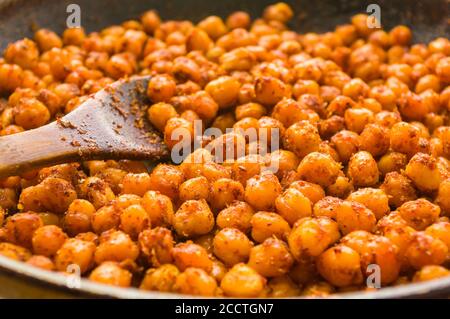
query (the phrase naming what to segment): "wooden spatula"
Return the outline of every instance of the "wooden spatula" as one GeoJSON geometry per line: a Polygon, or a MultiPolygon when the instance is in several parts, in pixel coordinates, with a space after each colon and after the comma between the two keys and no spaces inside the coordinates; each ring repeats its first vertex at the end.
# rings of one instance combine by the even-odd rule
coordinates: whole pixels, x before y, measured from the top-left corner
{"type": "Polygon", "coordinates": [[[148,101],[145,93],[150,76],[142,76],[118,81],[92,96],[71,113],[49,124],[36,129],[0,138],[0,178],[18,174],[34,168],[81,160],[110,159],[151,160],[158,161],[167,158],[169,153],[161,138],[146,119],[145,112],[148,101]]]}

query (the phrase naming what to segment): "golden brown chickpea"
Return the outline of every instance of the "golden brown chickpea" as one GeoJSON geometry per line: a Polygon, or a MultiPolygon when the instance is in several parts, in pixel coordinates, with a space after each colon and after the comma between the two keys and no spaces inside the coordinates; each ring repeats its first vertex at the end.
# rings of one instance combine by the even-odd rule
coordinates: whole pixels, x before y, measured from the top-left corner
{"type": "Polygon", "coordinates": [[[251,22],[251,18],[250,18],[249,14],[243,11],[236,11],[228,16],[226,20],[226,25],[230,30],[234,29],[241,28],[245,29],[249,27],[251,22]]]}
{"type": "Polygon", "coordinates": [[[275,277],[269,280],[268,285],[268,289],[270,289],[269,297],[273,298],[281,298],[292,297],[300,295],[300,287],[294,283],[290,277],[286,275],[283,276],[275,277]]]}
{"type": "Polygon", "coordinates": [[[439,205],[444,215],[449,216],[450,214],[450,179],[445,179],[440,183],[438,191],[435,202],[439,205]]]}
{"type": "Polygon", "coordinates": [[[236,200],[238,201],[243,200],[244,196],[244,188],[240,182],[229,179],[223,178],[217,180],[212,183],[211,187],[209,200],[211,207],[214,211],[219,211],[223,209],[236,200]]]}
{"type": "Polygon", "coordinates": [[[73,28],[69,28],[64,30],[62,37],[62,38],[64,45],[67,45],[82,46],[84,40],[86,36],[84,29],[81,27],[75,27],[73,28]]]}
{"type": "Polygon", "coordinates": [[[0,245],[0,255],[15,260],[24,262],[30,259],[32,254],[29,250],[23,247],[9,243],[5,242],[1,242],[0,245]]]}
{"type": "Polygon", "coordinates": [[[300,162],[299,158],[292,152],[285,150],[277,150],[266,155],[266,161],[268,166],[276,168],[276,173],[277,177],[281,178],[287,173],[291,171],[295,171],[297,168],[300,162]]]}
{"type": "Polygon", "coordinates": [[[186,47],[187,51],[197,51],[208,52],[209,49],[213,47],[213,42],[210,38],[208,34],[206,32],[199,28],[195,28],[191,30],[191,31],[188,35],[186,41],[186,47]]]}
{"type": "Polygon", "coordinates": [[[446,244],[449,249],[450,249],[450,231],[449,233],[450,227],[450,223],[446,221],[441,221],[433,224],[426,228],[425,233],[432,236],[433,237],[439,239],[446,244]]]}
{"type": "Polygon", "coordinates": [[[258,119],[265,115],[266,114],[266,110],[261,104],[257,103],[249,102],[251,103],[242,104],[236,107],[235,112],[236,120],[241,120],[245,118],[251,118],[258,119]]]}
{"type": "Polygon", "coordinates": [[[173,200],[177,199],[180,185],[184,182],[184,175],[180,168],[176,166],[164,164],[158,164],[151,173],[150,178],[150,189],[156,191],[160,192],[162,194],[167,196],[173,200]]]}
{"type": "Polygon", "coordinates": [[[362,132],[365,126],[373,121],[373,112],[367,109],[363,108],[350,108],[345,111],[344,116],[345,124],[348,130],[358,133],[358,134],[362,132]]]}
{"type": "Polygon", "coordinates": [[[36,42],[41,52],[49,51],[53,48],[61,48],[63,45],[62,39],[55,33],[53,31],[46,29],[41,29],[34,33],[34,39],[36,42]]]}
{"type": "Polygon", "coordinates": [[[445,83],[450,83],[450,78],[449,74],[450,70],[450,58],[448,57],[440,59],[436,65],[435,71],[437,76],[439,77],[439,80],[445,83]]]}
{"type": "Polygon", "coordinates": [[[447,246],[442,241],[431,236],[423,232],[416,232],[414,235],[407,248],[405,254],[408,264],[409,265],[418,270],[425,266],[430,265],[439,265],[443,263],[447,258],[448,250],[447,246]]]}
{"type": "Polygon", "coordinates": [[[282,140],[285,133],[285,129],[283,124],[279,121],[271,117],[263,116],[258,121],[258,137],[261,143],[266,143],[267,141],[267,146],[273,151],[279,143],[279,140],[282,140]]]}
{"type": "Polygon", "coordinates": [[[257,242],[261,243],[266,239],[273,236],[285,240],[291,230],[289,224],[279,215],[275,213],[267,212],[259,212],[254,214],[251,220],[252,229],[251,233],[253,239],[257,242]]]}
{"type": "Polygon", "coordinates": [[[278,102],[273,109],[271,116],[281,122],[284,126],[288,127],[294,124],[299,121],[309,119],[305,115],[305,108],[298,102],[292,99],[285,98],[278,102]]]}
{"type": "Polygon", "coordinates": [[[414,274],[413,281],[416,282],[420,282],[432,280],[445,277],[450,276],[450,271],[447,269],[441,266],[429,265],[430,266],[426,266],[419,270],[414,274]]]}
{"type": "Polygon", "coordinates": [[[16,124],[26,129],[31,129],[36,128],[45,124],[49,121],[50,117],[50,113],[46,106],[42,103],[36,99],[32,98],[21,98],[18,104],[15,108],[15,115],[14,119],[16,124]]]}
{"type": "Polygon", "coordinates": [[[377,184],[379,180],[379,173],[377,164],[370,153],[365,151],[360,151],[353,155],[350,160],[348,166],[348,174],[352,181],[354,185],[359,187],[370,186],[377,184]]]}
{"type": "Polygon", "coordinates": [[[48,225],[38,228],[33,234],[32,241],[33,251],[35,254],[42,255],[48,257],[53,257],[56,253],[66,241],[68,237],[58,226],[52,225],[48,225]]]}
{"type": "Polygon", "coordinates": [[[303,179],[309,182],[318,184],[325,187],[330,185],[334,183],[340,171],[340,165],[329,155],[316,152],[312,152],[304,157],[299,165],[297,170],[301,177],[303,179]]]}
{"type": "Polygon", "coordinates": [[[220,128],[221,132],[225,134],[227,129],[234,126],[236,122],[234,115],[231,111],[227,113],[223,114],[216,117],[211,125],[211,127],[220,128]]]}
{"type": "Polygon", "coordinates": [[[281,215],[291,226],[298,220],[302,218],[311,216],[312,211],[311,202],[301,191],[296,188],[290,187],[282,194],[277,197],[275,203],[276,209],[279,215],[281,215]]]}
{"type": "Polygon", "coordinates": [[[385,175],[391,172],[400,172],[400,170],[405,168],[407,163],[407,159],[406,155],[401,153],[395,152],[390,152],[383,156],[382,156],[378,162],[378,168],[380,172],[380,174],[384,176],[385,175]]]}
{"type": "Polygon", "coordinates": [[[43,223],[41,219],[38,214],[30,212],[24,213],[17,213],[11,216],[6,219],[4,227],[6,238],[8,242],[22,246],[26,248],[32,248],[32,243],[33,233],[39,228],[43,226],[43,223]]]}
{"type": "Polygon", "coordinates": [[[111,205],[107,205],[109,206],[104,206],[99,209],[92,215],[91,219],[91,223],[92,229],[95,233],[100,234],[107,230],[111,229],[116,228],[120,225],[120,213],[122,212],[111,205]]]}
{"type": "Polygon", "coordinates": [[[131,53],[119,53],[121,54],[116,54],[110,57],[108,61],[105,66],[105,71],[108,76],[114,79],[118,79],[124,77],[132,75],[136,69],[136,63],[134,55],[131,53]]]}
{"type": "Polygon", "coordinates": [[[209,184],[208,180],[202,176],[197,177],[193,178],[187,180],[180,185],[179,192],[179,197],[181,202],[184,202],[188,200],[198,200],[203,199],[208,200],[210,195],[210,191],[209,184]]]}
{"type": "Polygon", "coordinates": [[[336,219],[336,214],[338,207],[342,204],[343,200],[339,198],[330,196],[327,196],[323,198],[316,202],[313,208],[313,215],[316,217],[324,216],[329,218],[336,219]]]}
{"type": "Polygon", "coordinates": [[[384,154],[389,150],[390,142],[390,137],[388,129],[378,124],[367,124],[364,128],[360,135],[360,143],[359,145],[361,150],[369,152],[373,157],[378,157],[384,154]]]}
{"type": "Polygon", "coordinates": [[[263,243],[252,248],[250,254],[248,265],[257,271],[264,277],[276,277],[281,276],[287,273],[293,265],[294,261],[285,242],[282,241],[276,238],[268,238],[263,243]]]}
{"type": "Polygon", "coordinates": [[[38,255],[33,255],[33,256],[29,258],[26,262],[27,264],[46,270],[50,271],[55,270],[55,266],[52,260],[47,257],[38,255]]]}
{"type": "Polygon", "coordinates": [[[411,30],[406,26],[401,25],[394,27],[389,33],[390,39],[392,44],[394,45],[398,45],[405,46],[409,45],[412,37],[412,35],[411,30]]]}
{"type": "Polygon", "coordinates": [[[55,258],[55,266],[57,270],[65,272],[70,270],[69,266],[73,265],[77,265],[80,269],[81,274],[85,273],[93,266],[94,262],[94,255],[96,247],[94,243],[78,239],[72,238],[66,241],[63,245],[57,252],[55,258]]]}
{"type": "Polygon", "coordinates": [[[237,229],[233,228],[224,228],[215,235],[213,243],[214,255],[222,261],[228,266],[232,266],[238,263],[247,261],[249,257],[253,244],[244,233],[237,229]]]}
{"type": "Polygon", "coordinates": [[[198,27],[207,33],[211,38],[215,40],[226,34],[227,30],[227,28],[221,18],[217,16],[209,16],[198,23],[198,27]]]}
{"type": "Polygon", "coordinates": [[[153,34],[156,29],[160,26],[161,22],[161,20],[156,10],[149,10],[144,13],[141,17],[141,22],[144,29],[148,34],[153,34]]]}
{"type": "Polygon", "coordinates": [[[214,296],[216,292],[217,288],[217,283],[215,279],[202,269],[194,268],[187,268],[184,272],[178,275],[174,287],[174,291],[185,294],[193,295],[210,296],[214,296]]]}
{"type": "Polygon", "coordinates": [[[426,192],[430,192],[438,189],[442,179],[440,171],[437,165],[436,159],[431,156],[427,154],[422,153],[418,153],[413,156],[407,165],[405,170],[405,174],[411,179],[416,187],[420,190],[426,192]]]}
{"type": "Polygon", "coordinates": [[[0,64],[0,92],[11,92],[20,86],[23,80],[24,75],[23,71],[21,67],[15,64],[0,64]]]}
{"type": "Polygon", "coordinates": [[[143,196],[151,187],[151,180],[149,174],[145,173],[135,174],[129,173],[125,175],[122,181],[122,194],[134,194],[139,196],[143,196]]]}
{"type": "Polygon", "coordinates": [[[149,264],[158,267],[161,265],[171,263],[172,259],[173,239],[171,231],[166,228],[162,227],[158,227],[151,229],[147,229],[141,232],[138,239],[140,249],[141,253],[147,260],[149,264]]]}
{"type": "Polygon", "coordinates": [[[189,242],[181,243],[177,244],[172,250],[172,255],[174,260],[174,264],[182,271],[190,267],[199,268],[204,270],[209,273],[212,269],[212,262],[208,255],[207,251],[203,247],[188,241],[189,242]]]}
{"type": "Polygon", "coordinates": [[[154,75],[150,80],[147,89],[147,95],[153,103],[164,102],[168,102],[176,93],[176,83],[170,76],[166,75],[154,75]]]}
{"type": "Polygon", "coordinates": [[[85,233],[81,233],[77,234],[74,238],[90,242],[95,243],[93,244],[98,245],[99,241],[99,239],[97,235],[95,233],[91,232],[87,232],[85,233]]]}
{"type": "Polygon", "coordinates": [[[148,290],[166,292],[170,292],[174,291],[174,286],[177,278],[180,273],[178,269],[174,265],[170,264],[165,264],[155,269],[155,268],[148,269],[143,280],[142,281],[139,288],[144,290],[148,290]]]}
{"type": "Polygon", "coordinates": [[[251,206],[257,210],[272,210],[275,206],[275,201],[277,197],[282,193],[282,189],[277,177],[271,173],[264,173],[248,179],[245,189],[245,199],[251,206]]]}
{"type": "Polygon", "coordinates": [[[38,61],[39,57],[39,51],[36,43],[31,40],[27,38],[24,38],[8,45],[5,51],[4,55],[6,62],[16,64],[21,67],[25,69],[30,69],[34,67],[38,61]]]}
{"type": "Polygon", "coordinates": [[[120,229],[127,233],[131,238],[136,239],[141,231],[152,226],[148,214],[142,206],[138,204],[133,204],[123,210],[120,216],[120,229]]]}
{"type": "Polygon", "coordinates": [[[385,179],[383,183],[379,188],[384,191],[389,198],[389,204],[395,207],[400,207],[404,202],[415,200],[417,197],[416,191],[411,180],[405,176],[402,175],[397,172],[391,172],[385,175],[385,179]]]}
{"type": "Polygon", "coordinates": [[[125,260],[129,259],[133,261],[138,257],[139,251],[138,247],[131,239],[127,234],[121,231],[111,230],[103,233],[100,237],[100,242],[99,246],[95,249],[95,261],[98,265],[105,261],[114,261],[121,262],[125,260]]]}
{"type": "Polygon", "coordinates": [[[252,207],[245,202],[241,201],[235,201],[218,213],[216,221],[218,228],[236,228],[244,233],[248,233],[251,228],[251,220],[254,214],[252,207]]]}
{"type": "Polygon", "coordinates": [[[263,16],[265,20],[274,20],[278,21],[282,23],[287,23],[293,16],[293,12],[289,5],[285,3],[281,2],[268,6],[264,11],[263,16]]]}
{"type": "Polygon", "coordinates": [[[105,181],[97,177],[88,177],[83,183],[80,187],[83,194],[86,199],[93,204],[96,209],[104,206],[111,202],[115,197],[114,193],[109,186],[105,181]]]}
{"type": "Polygon", "coordinates": [[[206,85],[205,90],[215,101],[221,109],[227,108],[233,106],[237,102],[241,84],[237,80],[232,77],[228,76],[222,76],[210,82],[206,85]]]}
{"type": "Polygon", "coordinates": [[[142,207],[146,210],[150,219],[151,225],[156,226],[168,226],[172,225],[174,215],[174,211],[172,202],[169,197],[154,191],[148,191],[143,195],[141,203],[142,207]]]}
{"type": "Polygon", "coordinates": [[[373,188],[360,188],[360,189],[352,193],[348,196],[347,200],[357,202],[363,205],[372,211],[377,219],[377,220],[388,214],[389,214],[390,210],[389,205],[389,198],[381,189],[373,188]]]}
{"type": "Polygon", "coordinates": [[[425,230],[425,228],[431,225],[438,220],[440,214],[440,210],[439,206],[433,204],[425,199],[421,198],[413,201],[406,202],[399,207],[398,211],[401,217],[406,221],[408,225],[417,230],[425,230]]]}
{"type": "Polygon", "coordinates": [[[313,283],[306,285],[301,294],[303,296],[311,298],[323,298],[328,296],[334,293],[335,292],[335,288],[331,285],[328,283],[324,281],[316,283],[313,283]]]}
{"type": "Polygon", "coordinates": [[[362,143],[360,136],[354,132],[345,130],[341,130],[332,136],[331,141],[332,145],[336,150],[339,155],[339,157],[343,163],[347,163],[352,156],[354,154],[359,151],[360,144],[362,143]]]}
{"type": "Polygon", "coordinates": [[[337,223],[327,217],[322,216],[315,218],[304,218],[298,221],[294,226],[291,233],[289,235],[288,241],[290,250],[296,260],[300,261],[305,258],[312,257],[317,257],[331,245],[337,241],[340,237],[337,223]]]}
{"type": "Polygon", "coordinates": [[[376,222],[376,218],[373,212],[360,203],[346,200],[339,205],[336,210],[336,220],[342,233],[347,234],[353,231],[358,230],[365,230],[371,232],[375,230],[376,222]]]}
{"type": "Polygon", "coordinates": [[[258,77],[255,82],[255,87],[256,101],[264,105],[268,105],[269,106],[274,105],[284,98],[289,98],[291,94],[290,89],[287,85],[280,80],[274,77],[268,76],[264,76],[262,77],[258,77]]]}
{"type": "Polygon", "coordinates": [[[116,286],[123,287],[128,287],[131,285],[132,275],[129,271],[121,268],[118,263],[109,261],[107,261],[102,263],[92,271],[88,278],[91,280],[103,284],[116,286]]]}
{"type": "Polygon", "coordinates": [[[329,249],[319,256],[317,263],[317,267],[320,274],[328,281],[335,286],[339,287],[343,287],[360,284],[362,283],[363,279],[360,266],[360,256],[355,250],[343,245],[337,245],[329,249]]]}
{"type": "Polygon", "coordinates": [[[249,266],[241,263],[236,265],[228,271],[222,280],[220,287],[223,291],[226,296],[235,297],[258,297],[263,291],[265,287],[266,283],[266,279],[260,275],[254,270],[249,266]]]}
{"type": "Polygon", "coordinates": [[[205,200],[190,200],[183,203],[180,207],[175,214],[174,219],[173,226],[178,234],[185,237],[193,237],[204,234],[208,233],[213,229],[214,225],[214,216],[205,200]]]}
{"type": "Polygon", "coordinates": [[[300,121],[290,126],[285,132],[283,140],[283,144],[285,148],[293,152],[300,158],[302,158],[312,152],[318,151],[321,140],[317,128],[311,124],[307,121],[300,121]]]}
{"type": "Polygon", "coordinates": [[[420,141],[420,130],[416,127],[408,123],[401,122],[394,125],[391,130],[390,139],[390,143],[392,150],[409,155],[415,154],[418,148],[418,145],[420,141]]]}

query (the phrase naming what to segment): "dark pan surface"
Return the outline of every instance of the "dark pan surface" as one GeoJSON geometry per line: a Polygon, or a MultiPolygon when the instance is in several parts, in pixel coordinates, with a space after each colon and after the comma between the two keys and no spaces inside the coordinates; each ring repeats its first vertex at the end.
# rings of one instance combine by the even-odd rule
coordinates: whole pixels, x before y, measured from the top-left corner
{"type": "MultiPolygon", "coordinates": [[[[95,31],[112,24],[117,24],[128,19],[137,18],[143,11],[156,8],[164,19],[186,19],[198,21],[209,15],[218,15],[224,17],[236,10],[248,11],[254,17],[260,16],[264,7],[277,0],[227,0],[223,1],[205,0],[33,0],[0,0],[0,50],[4,49],[8,43],[26,36],[30,37],[35,28],[44,27],[60,32],[64,29],[67,16],[66,9],[67,5],[74,2],[80,5],[82,26],[88,31],[95,31]]],[[[414,30],[414,42],[427,42],[436,37],[449,37],[450,33],[449,16],[450,2],[446,0],[290,0],[283,0],[292,6],[296,14],[292,24],[293,28],[301,32],[315,31],[320,32],[331,30],[337,25],[348,22],[351,15],[358,13],[366,12],[367,5],[373,3],[379,4],[381,8],[381,22],[386,29],[398,24],[406,24],[414,30]]],[[[124,289],[105,286],[82,280],[81,289],[67,289],[65,277],[29,266],[0,256],[0,295],[14,297],[60,297],[65,298],[70,297],[103,296],[122,298],[185,298],[190,296],[152,292],[143,292],[136,289],[124,289]]],[[[389,298],[450,297],[450,278],[429,282],[382,289],[380,292],[343,294],[338,297],[355,298],[389,298]]]]}

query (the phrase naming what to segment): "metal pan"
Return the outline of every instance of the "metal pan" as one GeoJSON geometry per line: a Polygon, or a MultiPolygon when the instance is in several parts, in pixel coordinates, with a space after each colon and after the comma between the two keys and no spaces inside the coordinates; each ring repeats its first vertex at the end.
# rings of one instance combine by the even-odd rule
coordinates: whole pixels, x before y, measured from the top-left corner
{"type": "MultiPolygon", "coordinates": [[[[366,11],[368,5],[374,3],[381,7],[381,23],[388,28],[401,23],[407,25],[414,31],[414,42],[426,42],[437,37],[449,37],[450,33],[449,17],[450,3],[446,0],[322,0],[315,1],[304,0],[284,0],[294,8],[296,14],[291,26],[298,31],[305,32],[311,31],[322,32],[333,29],[336,25],[348,22],[351,15],[366,11]]],[[[260,16],[264,7],[276,1],[272,0],[233,0],[221,1],[199,0],[79,0],[75,1],[81,8],[81,24],[90,32],[129,19],[138,17],[140,13],[151,8],[157,9],[164,19],[186,19],[197,21],[209,15],[218,15],[224,17],[236,10],[248,11],[254,17],[260,16]]],[[[145,292],[133,288],[125,289],[101,285],[82,279],[79,287],[69,289],[67,277],[35,268],[25,264],[0,256],[0,296],[38,298],[108,297],[117,298],[184,298],[192,296],[154,292],[145,292]]],[[[8,43],[32,34],[35,27],[45,27],[61,32],[65,29],[67,16],[66,7],[74,0],[0,0],[0,50],[4,49],[8,43]]],[[[450,297],[450,278],[383,289],[375,292],[358,292],[338,295],[344,298],[403,298],[450,297]]]]}

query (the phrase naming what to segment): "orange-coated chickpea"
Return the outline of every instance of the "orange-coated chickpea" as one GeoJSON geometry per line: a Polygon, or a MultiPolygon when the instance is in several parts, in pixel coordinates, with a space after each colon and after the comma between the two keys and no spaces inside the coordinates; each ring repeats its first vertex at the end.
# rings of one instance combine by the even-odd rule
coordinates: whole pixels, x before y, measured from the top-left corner
{"type": "Polygon", "coordinates": [[[253,177],[248,180],[245,189],[245,201],[257,210],[272,210],[275,206],[275,201],[277,197],[282,193],[282,189],[277,177],[271,173],[263,173],[254,177],[253,177]]]}
{"type": "Polygon", "coordinates": [[[221,282],[220,288],[221,288],[226,296],[235,297],[258,297],[262,293],[265,288],[266,283],[266,279],[262,276],[256,271],[249,266],[242,263],[233,266],[225,275],[221,282]]]}
{"type": "Polygon", "coordinates": [[[254,269],[264,277],[277,277],[288,273],[294,262],[293,258],[286,243],[280,239],[274,238],[268,238],[263,243],[256,246],[251,249],[248,265],[254,269]]]}
{"type": "Polygon", "coordinates": [[[33,251],[35,254],[42,255],[47,257],[51,257],[55,255],[65,242],[68,238],[66,234],[58,226],[52,225],[49,225],[38,228],[33,234],[32,241],[33,251]]]}
{"type": "Polygon", "coordinates": [[[210,272],[212,269],[212,262],[208,255],[207,251],[203,247],[198,245],[191,242],[186,242],[177,244],[172,250],[172,255],[174,260],[174,264],[177,266],[180,271],[184,271],[186,269],[191,267],[198,268],[205,270],[206,272],[210,272]]]}
{"type": "Polygon", "coordinates": [[[174,215],[173,226],[177,233],[181,236],[188,237],[192,237],[205,234],[210,232],[214,225],[214,216],[209,207],[206,201],[202,199],[203,200],[190,200],[183,203],[174,215]]]}
{"type": "Polygon", "coordinates": [[[166,228],[162,227],[157,227],[152,229],[145,229],[139,234],[138,241],[141,254],[147,259],[148,263],[156,267],[158,267],[162,265],[171,263],[173,260],[172,255],[172,251],[174,244],[173,236],[170,230],[166,228]]]}
{"type": "Polygon", "coordinates": [[[362,187],[367,186],[372,186],[379,182],[379,173],[377,163],[369,152],[361,151],[354,154],[350,159],[348,166],[348,174],[352,181],[354,185],[362,187]]]}
{"type": "Polygon", "coordinates": [[[120,265],[115,262],[105,261],[93,270],[89,276],[89,280],[103,284],[116,286],[123,287],[128,287],[131,285],[132,275],[129,271],[120,267],[120,265]]]}
{"type": "Polygon", "coordinates": [[[121,262],[125,260],[129,259],[133,261],[138,257],[139,251],[138,247],[131,239],[127,234],[121,231],[111,230],[103,233],[100,237],[100,243],[95,251],[95,261],[98,265],[105,261],[114,261],[121,262]]]}
{"type": "Polygon", "coordinates": [[[55,258],[55,265],[56,269],[60,271],[67,272],[71,270],[72,265],[76,265],[80,268],[80,273],[83,274],[90,270],[94,263],[94,255],[96,247],[94,243],[78,239],[72,238],[67,240],[57,252],[55,258]]]}
{"type": "Polygon", "coordinates": [[[291,226],[298,220],[302,218],[311,216],[312,212],[311,202],[307,196],[305,196],[299,189],[292,187],[289,188],[283,193],[276,198],[275,203],[276,209],[278,214],[282,216],[291,226]]]}
{"type": "Polygon", "coordinates": [[[248,260],[253,244],[244,233],[237,229],[233,228],[224,228],[215,235],[213,242],[213,249],[214,255],[222,261],[228,266],[232,266],[241,262],[245,262],[248,260]]]}
{"type": "Polygon", "coordinates": [[[254,210],[250,205],[245,202],[241,201],[235,201],[218,213],[216,220],[217,226],[221,228],[235,228],[247,234],[251,228],[251,221],[254,214],[254,210]]]}

